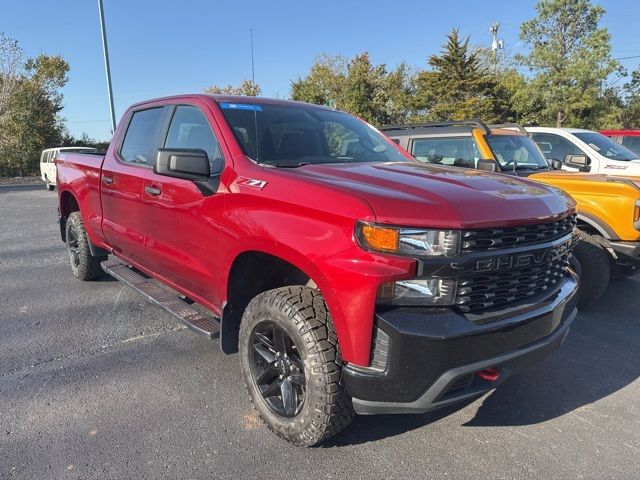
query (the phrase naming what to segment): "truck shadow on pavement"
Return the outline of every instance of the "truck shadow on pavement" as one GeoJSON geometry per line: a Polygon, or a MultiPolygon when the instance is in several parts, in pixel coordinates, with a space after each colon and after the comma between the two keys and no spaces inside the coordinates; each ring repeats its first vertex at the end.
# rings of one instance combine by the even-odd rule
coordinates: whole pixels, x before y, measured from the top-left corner
{"type": "MultiPolygon", "coordinates": [[[[640,286],[638,280],[627,279],[613,282],[603,297],[589,308],[579,312],[565,343],[540,364],[518,374],[483,399],[472,419],[462,425],[469,427],[498,426],[521,426],[541,423],[566,414],[604,398],[622,389],[640,377],[640,320],[637,313],[640,309],[640,300],[636,293],[640,286]]],[[[426,426],[474,403],[469,402],[423,415],[412,415],[357,417],[354,426],[332,441],[327,442],[327,446],[337,446],[362,443],[400,434],[426,426]]]]}

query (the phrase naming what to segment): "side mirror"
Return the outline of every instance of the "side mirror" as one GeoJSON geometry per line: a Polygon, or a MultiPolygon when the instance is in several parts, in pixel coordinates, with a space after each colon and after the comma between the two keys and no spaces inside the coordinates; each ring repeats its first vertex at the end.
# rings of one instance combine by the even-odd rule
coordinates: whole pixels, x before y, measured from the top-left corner
{"type": "Polygon", "coordinates": [[[497,163],[495,160],[485,159],[479,159],[477,162],[476,169],[496,173],[500,171],[497,163]]]}
{"type": "Polygon", "coordinates": [[[209,196],[215,194],[218,189],[221,174],[224,167],[224,161],[222,157],[215,158],[211,163],[205,150],[194,149],[162,148],[164,149],[158,149],[153,170],[157,174],[177,178],[193,181],[204,196],[209,196]]]}
{"type": "Polygon", "coordinates": [[[155,164],[153,168],[154,173],[161,175],[194,181],[207,181],[211,176],[210,165],[207,153],[203,150],[197,149],[180,149],[164,148],[158,150],[156,155],[155,164]]]}
{"type": "Polygon", "coordinates": [[[561,170],[563,166],[563,164],[560,160],[551,158],[550,157],[547,161],[548,165],[554,170],[561,170]]]}
{"type": "Polygon", "coordinates": [[[564,164],[569,167],[576,168],[582,172],[589,172],[591,169],[590,165],[592,160],[584,154],[573,155],[569,154],[565,156],[564,164]]]}

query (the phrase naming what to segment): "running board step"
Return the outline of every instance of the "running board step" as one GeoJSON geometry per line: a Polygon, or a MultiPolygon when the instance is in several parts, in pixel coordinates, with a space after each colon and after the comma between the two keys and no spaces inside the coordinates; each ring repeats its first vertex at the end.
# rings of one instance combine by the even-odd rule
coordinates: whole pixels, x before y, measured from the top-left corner
{"type": "Polygon", "coordinates": [[[205,335],[211,339],[219,337],[220,324],[217,318],[199,312],[193,308],[176,292],[166,287],[159,285],[139,272],[131,268],[117,259],[109,259],[101,263],[102,269],[108,274],[144,295],[149,301],[159,306],[171,314],[187,326],[197,332],[205,335]]]}

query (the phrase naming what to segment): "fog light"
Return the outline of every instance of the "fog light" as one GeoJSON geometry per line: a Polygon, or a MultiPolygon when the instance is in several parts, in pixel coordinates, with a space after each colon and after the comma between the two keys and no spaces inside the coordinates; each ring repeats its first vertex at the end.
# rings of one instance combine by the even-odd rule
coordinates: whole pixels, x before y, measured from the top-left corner
{"type": "Polygon", "coordinates": [[[405,280],[387,283],[382,285],[378,290],[377,302],[380,304],[395,305],[412,305],[416,306],[425,305],[453,305],[457,286],[457,281],[453,279],[431,278],[414,278],[405,280]]]}

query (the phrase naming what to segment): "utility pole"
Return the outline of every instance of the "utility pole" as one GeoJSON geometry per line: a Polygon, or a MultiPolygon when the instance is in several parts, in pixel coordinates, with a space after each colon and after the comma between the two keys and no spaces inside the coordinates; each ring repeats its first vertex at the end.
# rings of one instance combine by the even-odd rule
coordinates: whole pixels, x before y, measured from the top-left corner
{"type": "Polygon", "coordinates": [[[500,24],[499,22],[495,22],[490,28],[490,33],[492,36],[492,43],[491,48],[493,53],[494,69],[494,74],[498,74],[498,50],[504,48],[504,44],[503,40],[498,40],[497,36],[500,24]]]}
{"type": "Polygon", "coordinates": [[[102,40],[104,61],[106,74],[111,120],[112,136],[115,132],[116,124],[111,77],[106,30],[104,16],[103,0],[98,0],[98,5],[100,20],[102,40]]]}

